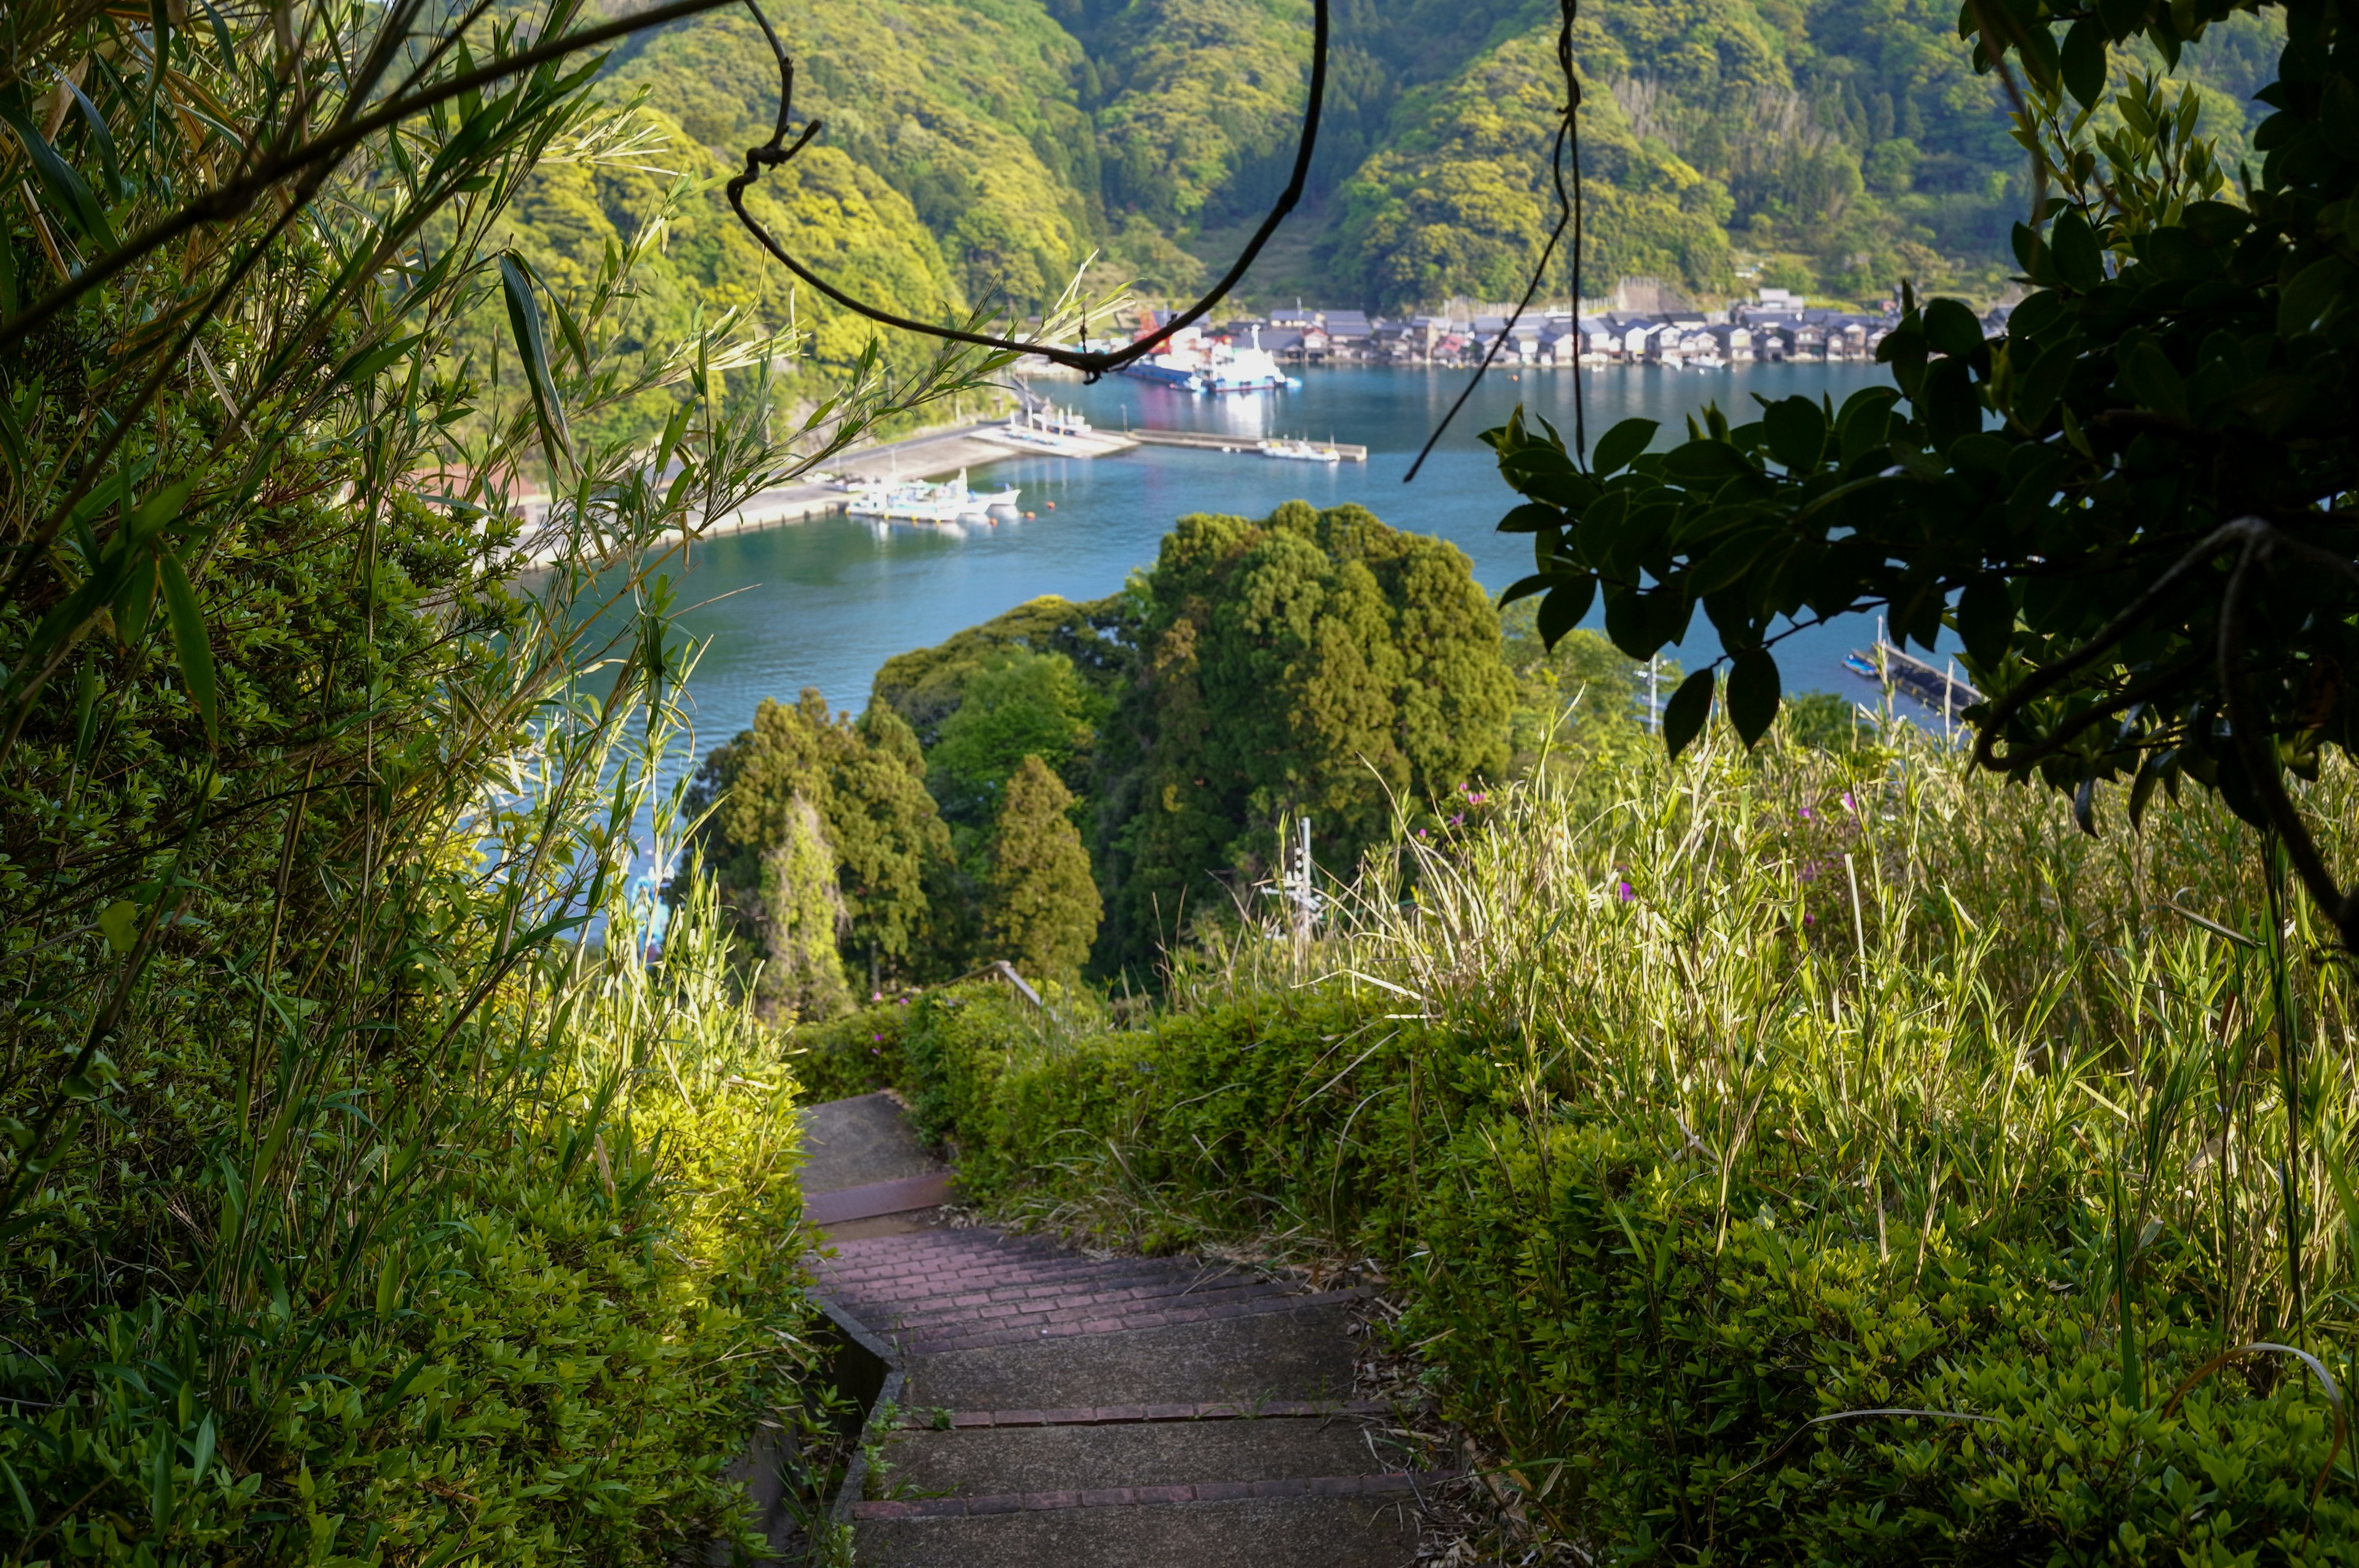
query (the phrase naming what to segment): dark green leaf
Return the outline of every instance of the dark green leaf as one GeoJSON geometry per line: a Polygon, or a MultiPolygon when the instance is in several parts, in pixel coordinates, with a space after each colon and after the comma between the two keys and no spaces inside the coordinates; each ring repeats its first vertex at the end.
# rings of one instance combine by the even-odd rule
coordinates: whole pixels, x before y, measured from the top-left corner
{"type": "Polygon", "coordinates": [[[1515,508],[1498,524],[1497,532],[1513,534],[1527,534],[1537,532],[1542,528],[1561,526],[1566,521],[1564,514],[1556,507],[1536,503],[1527,503],[1515,508]]]}
{"type": "Polygon", "coordinates": [[[1959,598],[1954,614],[1956,627],[1971,658],[1984,671],[1996,671],[2009,652],[2015,631],[2016,609],[2005,579],[1992,574],[1975,579],[1965,587],[1959,598]]]}
{"type": "Polygon", "coordinates": [[[123,524],[125,541],[130,546],[136,547],[179,519],[195,481],[192,477],[179,481],[151,494],[132,510],[123,524]]]}
{"type": "Polygon", "coordinates": [[[1626,492],[1615,492],[1608,494],[1583,512],[1575,534],[1576,548],[1581,558],[1592,567],[1602,567],[1613,554],[1615,542],[1626,520],[1630,507],[1630,494],[1626,492]]]}
{"type": "Polygon", "coordinates": [[[1924,330],[1929,344],[1939,352],[1958,359],[1974,359],[1984,351],[1985,344],[1981,320],[1962,302],[1951,298],[1938,298],[1928,304],[1923,316],[1924,330]]]}
{"type": "Polygon", "coordinates": [[[113,250],[117,243],[112,230],[89,187],[22,114],[13,108],[0,105],[0,122],[5,122],[24,147],[41,183],[65,218],[90,242],[102,250],[113,250]]]}
{"type": "Polygon", "coordinates": [[[1816,468],[1824,451],[1828,424],[1819,405],[1808,397],[1796,395],[1767,405],[1761,421],[1771,456],[1790,472],[1806,472],[1816,468]]]}
{"type": "Polygon", "coordinates": [[[1647,449],[1659,427],[1658,421],[1643,418],[1631,418],[1618,422],[1601,438],[1594,446],[1592,473],[1600,478],[1607,477],[1625,467],[1647,449]]]}
{"type": "Polygon", "coordinates": [[[114,141],[103,115],[70,74],[60,78],[61,83],[71,94],[91,133],[93,146],[98,153],[111,200],[119,202],[126,197],[127,190],[121,173],[114,141]]]}
{"type": "Polygon", "coordinates": [[[1735,654],[1728,682],[1726,698],[1728,715],[1745,746],[1750,748],[1768,730],[1776,717],[1781,695],[1779,672],[1775,658],[1766,649],[1755,648],[1735,654]]]}
{"type": "Polygon", "coordinates": [[[2148,337],[2134,342],[2123,357],[2120,383],[2136,404],[2147,409],[2184,420],[2189,414],[2185,383],[2160,346],[2148,337]]]}
{"type": "Polygon", "coordinates": [[[184,682],[204,722],[209,743],[218,748],[219,728],[214,666],[205,623],[178,555],[165,552],[158,564],[184,682]]]}
{"type": "Polygon", "coordinates": [[[145,634],[153,606],[157,584],[156,562],[152,554],[142,551],[129,560],[112,604],[117,638],[126,647],[136,647],[145,634]]]}
{"type": "Polygon", "coordinates": [[[1692,590],[1700,596],[1710,596],[1740,581],[1768,545],[1777,538],[1780,530],[1774,524],[1740,531],[1714,543],[1709,552],[1699,558],[1693,569],[1692,590]]]}
{"type": "Polygon", "coordinates": [[[1549,590],[1555,583],[1558,573],[1534,573],[1518,580],[1502,594],[1497,606],[1502,609],[1524,598],[1549,590]]]}
{"type": "Polygon", "coordinates": [[[1685,484],[1691,484],[1757,471],[1732,445],[1708,438],[1687,442],[1665,456],[1664,466],[1665,476],[1685,484]]]}
{"type": "Polygon", "coordinates": [[[2349,264],[2331,254],[2305,267],[2286,285],[2279,298],[2278,331],[2285,336],[2298,336],[2315,330],[2330,316],[2348,287],[2354,271],[2349,264]]]}
{"type": "Polygon", "coordinates": [[[2047,247],[2058,276],[2065,285],[2082,294],[2093,290],[2104,280],[2103,253],[2093,228],[2077,211],[2067,211],[2057,217],[2050,228],[2047,247]]]}
{"type": "Polygon", "coordinates": [[[2075,101],[2086,108],[2094,107],[2104,92],[2108,70],[2106,29],[2097,16],[2084,16],[2069,29],[2061,50],[2062,81],[2075,101]]]}
{"type": "Polygon", "coordinates": [[[1605,627],[1610,641],[1625,654],[1633,659],[1645,659],[1653,656],[1659,645],[1649,639],[1647,606],[1636,589],[1609,588],[1606,593],[1605,627]]]}
{"type": "Polygon", "coordinates": [[[1675,760],[1701,731],[1710,713],[1714,684],[1712,670],[1706,669],[1690,673],[1665,706],[1662,716],[1663,733],[1669,753],[1675,760]]]}
{"type": "Polygon", "coordinates": [[[1537,618],[1538,629],[1546,645],[1551,650],[1587,616],[1594,601],[1596,578],[1583,574],[1561,582],[1551,589],[1539,606],[1537,618]]]}

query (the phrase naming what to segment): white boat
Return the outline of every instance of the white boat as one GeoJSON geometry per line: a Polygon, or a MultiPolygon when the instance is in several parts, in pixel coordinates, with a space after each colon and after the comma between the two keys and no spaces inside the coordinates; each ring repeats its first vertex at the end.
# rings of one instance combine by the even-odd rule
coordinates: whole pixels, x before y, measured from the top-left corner
{"type": "Polygon", "coordinates": [[[1692,368],[1700,370],[1719,370],[1728,368],[1728,361],[1716,353],[1706,353],[1693,358],[1689,362],[1692,368]]]}
{"type": "Polygon", "coordinates": [[[986,520],[994,511],[1014,512],[1020,492],[1015,487],[991,492],[975,492],[968,486],[965,470],[953,480],[940,481],[885,480],[869,481],[856,488],[845,509],[850,515],[939,524],[986,520]]]}
{"type": "Polygon", "coordinates": [[[1341,462],[1341,454],[1332,444],[1320,445],[1302,438],[1283,438],[1258,442],[1259,450],[1268,458],[1330,463],[1341,462]]]}
{"type": "Polygon", "coordinates": [[[1273,356],[1259,346],[1257,328],[1248,347],[1237,347],[1224,341],[1205,341],[1198,329],[1189,328],[1172,337],[1160,352],[1124,367],[1124,374],[1199,394],[1285,390],[1300,386],[1299,379],[1287,376],[1273,356]]]}

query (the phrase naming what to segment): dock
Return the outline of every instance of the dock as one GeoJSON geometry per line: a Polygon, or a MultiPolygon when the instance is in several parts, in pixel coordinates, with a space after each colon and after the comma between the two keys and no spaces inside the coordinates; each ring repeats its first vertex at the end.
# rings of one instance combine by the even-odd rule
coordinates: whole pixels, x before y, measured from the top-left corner
{"type": "MultiPolygon", "coordinates": [[[[808,480],[758,492],[731,513],[707,519],[696,533],[707,539],[842,513],[848,499],[844,481],[936,479],[1016,457],[1093,459],[1150,445],[1261,455],[1263,438],[1199,432],[1093,429],[1044,435],[1021,431],[1005,419],[936,430],[841,454],[832,461],[823,480],[808,480]]],[[[522,500],[527,527],[521,555],[527,567],[549,566],[561,548],[561,541],[546,535],[542,524],[548,499],[534,495],[522,500]]],[[[1366,462],[1366,446],[1315,441],[1314,446],[1332,449],[1342,460],[1366,462]]]]}
{"type": "MultiPolygon", "coordinates": [[[[1263,438],[1217,433],[1132,429],[1124,433],[1139,444],[1183,448],[1226,452],[1261,454],[1263,438]]],[[[1334,449],[1342,460],[1365,462],[1369,454],[1366,446],[1337,442],[1311,441],[1310,445],[1334,449]]]]}

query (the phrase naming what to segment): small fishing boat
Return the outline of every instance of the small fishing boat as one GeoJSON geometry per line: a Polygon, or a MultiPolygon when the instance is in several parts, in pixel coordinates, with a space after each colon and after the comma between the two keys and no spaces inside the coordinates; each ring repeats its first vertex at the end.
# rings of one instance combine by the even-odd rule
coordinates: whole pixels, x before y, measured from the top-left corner
{"type": "Polygon", "coordinates": [[[1341,462],[1341,454],[1332,444],[1319,445],[1303,438],[1282,438],[1259,441],[1258,449],[1264,456],[1276,459],[1329,463],[1341,462]]]}
{"type": "Polygon", "coordinates": [[[868,481],[854,490],[845,510],[850,515],[922,524],[952,524],[966,521],[989,521],[993,512],[1014,513],[1020,492],[1016,488],[980,493],[970,489],[963,469],[954,480],[940,481],[884,480],[868,481]]]}
{"type": "Polygon", "coordinates": [[[1955,674],[1954,665],[1945,671],[1890,643],[1879,623],[1879,636],[1873,653],[1852,650],[1841,661],[1847,670],[1864,679],[1886,686],[1944,712],[1957,713],[1984,700],[1984,694],[1955,674]]]}

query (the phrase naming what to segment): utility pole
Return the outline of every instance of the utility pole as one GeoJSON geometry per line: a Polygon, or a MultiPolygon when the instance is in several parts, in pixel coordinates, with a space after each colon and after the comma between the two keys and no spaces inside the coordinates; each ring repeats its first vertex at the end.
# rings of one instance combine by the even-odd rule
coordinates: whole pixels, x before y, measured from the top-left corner
{"type": "Polygon", "coordinates": [[[1288,922],[1298,944],[1308,941],[1318,909],[1319,898],[1315,886],[1315,870],[1312,853],[1311,820],[1307,816],[1295,820],[1290,840],[1286,821],[1282,817],[1278,828],[1278,894],[1288,906],[1288,922]]]}

